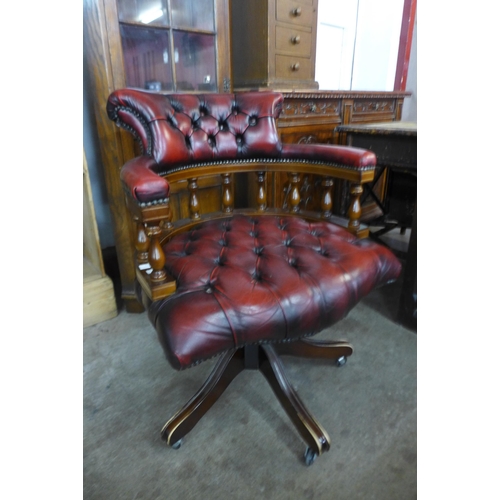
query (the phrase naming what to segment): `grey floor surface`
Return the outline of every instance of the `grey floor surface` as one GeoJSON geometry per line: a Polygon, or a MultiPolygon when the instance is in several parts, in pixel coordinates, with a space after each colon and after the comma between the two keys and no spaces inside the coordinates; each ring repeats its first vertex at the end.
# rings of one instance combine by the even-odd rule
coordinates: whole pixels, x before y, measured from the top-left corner
{"type": "Polygon", "coordinates": [[[84,373],[84,441],[83,446],[84,500],[143,499],[273,499],[404,500],[417,498],[417,334],[394,322],[399,288],[397,283],[374,292],[351,311],[347,318],[314,338],[347,339],[354,345],[354,353],[344,367],[338,368],[329,363],[288,357],[283,358],[289,378],[305,404],[329,433],[332,443],[330,451],[322,455],[308,468],[303,461],[305,446],[261,374],[252,370],[240,374],[214,406],[184,440],[180,450],[169,449],[161,440],[159,431],[168,418],[187,401],[202,384],[214,365],[214,359],[182,372],[175,372],[165,360],[154,331],[145,314],[130,314],[122,310],[116,318],[85,329],[83,333],[84,373]]]}

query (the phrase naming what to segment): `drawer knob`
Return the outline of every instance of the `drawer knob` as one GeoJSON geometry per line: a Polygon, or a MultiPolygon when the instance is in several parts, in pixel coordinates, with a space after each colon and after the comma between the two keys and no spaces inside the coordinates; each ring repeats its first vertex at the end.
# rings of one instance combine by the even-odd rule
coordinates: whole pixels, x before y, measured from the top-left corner
{"type": "Polygon", "coordinates": [[[299,44],[301,39],[300,36],[301,35],[294,35],[296,36],[292,36],[291,39],[292,44],[299,44]]]}
{"type": "Polygon", "coordinates": [[[300,64],[297,62],[291,65],[291,70],[294,71],[298,71],[300,67],[300,64]]]}
{"type": "Polygon", "coordinates": [[[301,15],[302,12],[301,7],[298,7],[292,10],[292,15],[297,17],[301,15]]]}

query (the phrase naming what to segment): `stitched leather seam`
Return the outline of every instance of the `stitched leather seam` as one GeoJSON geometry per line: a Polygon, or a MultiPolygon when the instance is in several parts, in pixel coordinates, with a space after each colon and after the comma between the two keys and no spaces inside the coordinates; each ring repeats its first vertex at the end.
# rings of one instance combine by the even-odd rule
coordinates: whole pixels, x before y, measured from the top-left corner
{"type": "Polygon", "coordinates": [[[250,159],[244,159],[211,161],[178,166],[159,172],[158,175],[163,176],[173,173],[196,168],[209,166],[238,164],[261,163],[302,163],[306,165],[321,165],[355,171],[365,171],[374,170],[376,166],[370,166],[354,167],[343,164],[340,164],[332,162],[326,162],[317,160],[299,159],[267,158],[254,158],[250,159]]]}

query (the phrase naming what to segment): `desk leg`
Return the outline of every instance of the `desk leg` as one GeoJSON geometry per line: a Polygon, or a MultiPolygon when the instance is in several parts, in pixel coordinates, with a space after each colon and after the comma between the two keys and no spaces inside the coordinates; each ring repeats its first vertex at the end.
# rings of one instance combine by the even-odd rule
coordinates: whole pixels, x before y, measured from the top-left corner
{"type": "Polygon", "coordinates": [[[406,262],[406,266],[403,278],[403,282],[398,313],[398,320],[404,325],[415,330],[417,326],[417,204],[415,201],[415,205],[410,239],[406,262]]]}

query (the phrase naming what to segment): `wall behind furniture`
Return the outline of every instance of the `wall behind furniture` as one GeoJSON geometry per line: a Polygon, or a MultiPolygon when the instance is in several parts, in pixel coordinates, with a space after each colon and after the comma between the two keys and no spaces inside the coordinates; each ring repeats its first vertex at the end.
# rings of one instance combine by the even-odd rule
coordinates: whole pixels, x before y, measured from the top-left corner
{"type": "Polygon", "coordinates": [[[393,91],[399,46],[404,0],[344,0],[319,0],[318,11],[318,29],[316,67],[316,78],[321,89],[365,91],[366,90],[393,91]]]}

